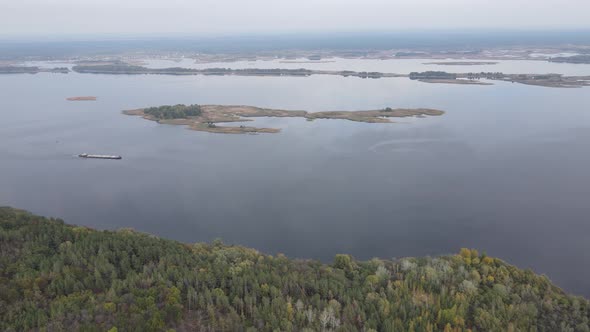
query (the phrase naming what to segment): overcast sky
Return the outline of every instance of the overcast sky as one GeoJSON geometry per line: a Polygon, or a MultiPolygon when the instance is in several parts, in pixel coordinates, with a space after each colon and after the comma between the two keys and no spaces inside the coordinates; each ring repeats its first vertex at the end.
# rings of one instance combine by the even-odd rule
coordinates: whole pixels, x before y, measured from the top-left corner
{"type": "Polygon", "coordinates": [[[590,0],[0,0],[0,34],[5,35],[121,34],[182,33],[195,35],[326,31],[351,31],[417,29],[489,28],[520,29],[567,29],[590,28],[590,0]]]}

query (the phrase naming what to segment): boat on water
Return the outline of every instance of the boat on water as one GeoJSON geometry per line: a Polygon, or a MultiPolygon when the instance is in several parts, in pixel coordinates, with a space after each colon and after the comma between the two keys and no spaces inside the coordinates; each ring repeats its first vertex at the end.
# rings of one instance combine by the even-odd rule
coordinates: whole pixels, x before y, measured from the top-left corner
{"type": "Polygon", "coordinates": [[[113,155],[101,155],[95,154],[81,153],[83,154],[79,154],[78,157],[83,158],[102,159],[113,159],[118,160],[123,158],[121,156],[113,155]]]}

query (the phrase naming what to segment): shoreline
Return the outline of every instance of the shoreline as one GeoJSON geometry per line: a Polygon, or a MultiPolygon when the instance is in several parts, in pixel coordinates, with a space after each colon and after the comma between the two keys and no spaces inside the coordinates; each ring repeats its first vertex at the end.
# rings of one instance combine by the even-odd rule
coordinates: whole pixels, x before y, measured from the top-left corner
{"type": "Polygon", "coordinates": [[[425,82],[423,83],[445,84],[467,85],[495,85],[492,83],[479,81],[479,80],[457,79],[419,79],[416,81],[425,82]]]}
{"type": "Polygon", "coordinates": [[[407,74],[341,70],[327,70],[293,69],[276,68],[270,69],[250,68],[246,69],[214,68],[199,69],[187,68],[150,68],[125,64],[114,64],[83,66],[73,66],[72,71],[82,74],[140,75],[144,74],[165,75],[199,75],[232,76],[307,77],[313,75],[328,75],[377,79],[382,78],[407,78],[427,83],[478,85],[494,85],[489,82],[481,82],[480,78],[495,81],[500,81],[555,88],[568,88],[590,86],[590,76],[567,76],[560,74],[507,74],[500,72],[456,73],[452,73],[441,71],[434,71],[414,72],[407,74]]]}
{"type": "MultiPolygon", "coordinates": [[[[570,76],[559,74],[507,74],[500,72],[486,72],[454,73],[442,71],[435,71],[413,72],[408,74],[392,73],[388,72],[339,70],[315,70],[301,68],[297,69],[275,68],[270,69],[254,68],[239,69],[225,68],[208,68],[200,69],[179,67],[165,68],[151,68],[120,62],[106,62],[98,64],[75,65],[71,71],[80,74],[127,75],[168,75],[179,76],[194,75],[217,76],[245,76],[268,77],[308,77],[314,75],[330,75],[346,77],[356,77],[365,79],[394,78],[407,78],[427,83],[477,85],[494,85],[490,82],[481,82],[480,79],[486,79],[490,81],[500,81],[552,88],[570,88],[590,86],[590,75],[570,76]]],[[[0,67],[0,74],[35,74],[41,72],[61,73],[68,74],[71,70],[64,68],[42,69],[38,67],[0,67]]]]}

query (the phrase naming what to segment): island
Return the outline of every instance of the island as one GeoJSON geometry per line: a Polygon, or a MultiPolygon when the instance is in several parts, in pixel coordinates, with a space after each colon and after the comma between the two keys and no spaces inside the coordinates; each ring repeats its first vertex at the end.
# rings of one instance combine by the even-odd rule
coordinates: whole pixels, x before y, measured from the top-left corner
{"type": "Polygon", "coordinates": [[[97,99],[97,97],[93,96],[77,96],[75,97],[70,97],[66,98],[66,100],[71,101],[96,101],[97,99]]]}
{"type": "Polygon", "coordinates": [[[458,75],[454,73],[450,73],[442,71],[427,71],[423,72],[411,72],[408,77],[412,80],[422,80],[426,79],[443,80],[456,80],[458,75]]]}
{"type": "Polygon", "coordinates": [[[590,76],[567,76],[559,74],[506,74],[501,72],[457,73],[449,73],[442,71],[427,71],[425,72],[414,72],[410,73],[409,78],[411,79],[429,83],[475,84],[482,84],[487,85],[492,84],[491,81],[500,81],[545,87],[562,88],[578,88],[586,86],[590,86],[590,76]],[[486,82],[480,82],[481,78],[487,80],[486,82]]]}
{"type": "Polygon", "coordinates": [[[590,86],[590,75],[586,76],[566,76],[559,74],[508,74],[498,80],[500,80],[515,83],[547,87],[562,88],[578,88],[588,86],[590,86]]]}
{"type": "Polygon", "coordinates": [[[253,121],[248,118],[265,117],[295,117],[304,118],[311,121],[317,119],[337,119],[370,123],[391,123],[390,118],[409,117],[438,116],[444,114],[441,110],[422,108],[418,109],[386,108],[378,110],[358,111],[340,111],[310,112],[299,110],[282,110],[240,105],[191,105],[177,104],[122,111],[125,115],[140,116],[148,120],[155,121],[162,124],[184,125],[193,130],[215,133],[235,134],[254,133],[276,133],[281,130],[277,128],[260,128],[241,125],[237,126],[218,125],[222,123],[253,121]]]}
{"type": "Polygon", "coordinates": [[[470,76],[468,77],[460,78],[462,74],[450,73],[442,71],[427,71],[425,72],[411,72],[408,77],[412,80],[417,80],[421,82],[430,83],[455,84],[478,85],[492,85],[492,83],[486,82],[482,82],[475,78],[470,76]]]}
{"type": "Polygon", "coordinates": [[[0,66],[0,74],[35,74],[44,72],[51,73],[60,73],[67,74],[70,70],[66,67],[47,68],[43,68],[35,66],[14,66],[11,65],[7,66],[0,66]]]}
{"type": "MultiPolygon", "coordinates": [[[[569,88],[590,86],[590,76],[567,76],[559,74],[507,74],[499,72],[464,73],[453,73],[437,71],[413,72],[409,74],[343,70],[322,70],[273,68],[275,69],[249,68],[242,69],[224,68],[206,68],[202,69],[178,67],[164,68],[151,68],[116,60],[112,61],[87,61],[78,63],[71,69],[75,72],[83,74],[134,75],[196,75],[219,76],[231,75],[238,76],[303,77],[314,75],[330,75],[368,79],[391,78],[407,78],[427,83],[474,85],[492,85],[492,81],[504,81],[529,85],[558,88],[569,88]],[[489,81],[481,83],[482,78],[489,81]]],[[[48,68],[13,66],[0,66],[0,74],[34,74],[42,72],[69,73],[69,68],[48,68]]],[[[579,60],[560,60],[560,58],[552,58],[557,62],[583,63],[585,58],[576,58],[579,60]]],[[[451,62],[441,62],[440,64],[448,64],[451,62]]]]}
{"type": "Polygon", "coordinates": [[[498,64],[498,62],[484,61],[450,61],[444,62],[427,62],[422,64],[429,65],[437,65],[458,66],[467,66],[486,65],[493,65],[498,64]]]}
{"type": "Polygon", "coordinates": [[[582,54],[580,55],[576,55],[564,57],[554,57],[549,59],[548,61],[551,62],[562,63],[583,64],[590,64],[590,54],[582,54]]]}
{"type": "Polygon", "coordinates": [[[331,262],[292,259],[280,254],[274,256],[252,249],[220,242],[188,244],[160,238],[129,229],[101,230],[67,224],[63,220],[45,218],[12,208],[0,208],[0,304],[0,331],[53,331],[72,330],[95,331],[429,331],[589,331],[590,304],[587,299],[567,294],[547,278],[472,249],[461,248],[457,254],[434,257],[358,260],[347,254],[337,254],[331,262]]]}
{"type": "Polygon", "coordinates": [[[301,68],[297,69],[274,68],[272,69],[250,68],[243,69],[223,68],[207,68],[203,69],[176,67],[164,68],[151,68],[120,62],[106,62],[108,63],[85,64],[78,64],[71,69],[76,73],[96,74],[135,75],[147,74],[156,75],[213,75],[220,76],[224,75],[247,76],[287,76],[302,77],[314,75],[323,75],[354,76],[364,78],[399,77],[406,77],[407,75],[391,73],[369,72],[322,70],[313,70],[301,68]]]}
{"type": "Polygon", "coordinates": [[[478,80],[470,79],[418,79],[418,81],[426,83],[450,84],[467,85],[493,85],[493,83],[489,82],[483,82],[478,80]]]}
{"type": "Polygon", "coordinates": [[[299,64],[310,64],[329,63],[334,63],[337,61],[333,60],[282,60],[278,62],[280,63],[284,63],[299,64]]]}
{"type": "Polygon", "coordinates": [[[168,75],[224,75],[247,76],[281,76],[304,77],[314,75],[334,75],[347,77],[372,78],[372,79],[405,77],[427,83],[457,84],[468,85],[492,85],[492,80],[556,88],[568,88],[590,86],[590,76],[567,76],[559,74],[506,74],[499,72],[462,73],[452,73],[441,71],[412,72],[408,74],[341,70],[337,71],[329,70],[291,69],[267,69],[249,68],[245,69],[215,68],[198,69],[177,67],[169,68],[150,68],[118,62],[103,63],[73,66],[73,71],[80,73],[95,74],[136,75],[145,74],[168,75]],[[480,82],[482,78],[489,82],[480,82]]]}

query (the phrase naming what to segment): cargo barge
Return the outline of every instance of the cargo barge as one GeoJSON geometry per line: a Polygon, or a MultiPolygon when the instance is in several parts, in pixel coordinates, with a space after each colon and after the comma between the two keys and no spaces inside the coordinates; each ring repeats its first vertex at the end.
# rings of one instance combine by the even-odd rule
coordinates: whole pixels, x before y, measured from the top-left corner
{"type": "Polygon", "coordinates": [[[83,154],[79,154],[78,157],[83,158],[102,159],[111,159],[118,160],[123,158],[121,156],[113,155],[101,155],[93,154],[81,153],[83,154]]]}

